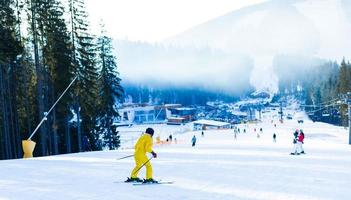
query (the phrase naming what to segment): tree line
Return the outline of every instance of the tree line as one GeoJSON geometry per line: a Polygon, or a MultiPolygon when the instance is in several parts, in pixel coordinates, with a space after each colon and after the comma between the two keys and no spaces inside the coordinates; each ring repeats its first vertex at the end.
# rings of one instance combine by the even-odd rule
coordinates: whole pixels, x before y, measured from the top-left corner
{"type": "Polygon", "coordinates": [[[43,156],[85,151],[88,140],[91,150],[99,150],[105,147],[112,149],[119,148],[119,138],[118,133],[113,125],[113,120],[119,115],[114,103],[122,97],[124,93],[117,68],[117,60],[113,53],[112,40],[107,35],[102,24],[99,36],[91,33],[84,0],[68,0],[66,5],[58,0],[1,0],[0,5],[0,134],[0,159],[22,158],[21,140],[27,139],[43,117],[48,117],[33,138],[37,145],[34,156],[43,156]],[[45,114],[75,77],[78,77],[72,86],[48,116],[45,114]]]}
{"type": "Polygon", "coordinates": [[[328,61],[316,58],[289,56],[280,56],[276,63],[275,71],[278,72],[279,80],[279,93],[273,98],[273,102],[285,102],[287,96],[292,96],[301,102],[301,106],[307,113],[313,121],[320,121],[337,125],[344,126],[348,126],[348,108],[346,103],[347,93],[351,91],[351,63],[344,59],[339,63],[335,61],[328,61]]]}
{"type": "Polygon", "coordinates": [[[346,102],[344,101],[346,96],[348,92],[351,92],[351,64],[343,59],[339,65],[337,62],[328,62],[324,64],[318,66],[309,72],[309,79],[305,81],[304,94],[307,107],[305,108],[307,112],[309,112],[313,120],[322,121],[339,125],[348,126],[348,108],[346,102]]]}

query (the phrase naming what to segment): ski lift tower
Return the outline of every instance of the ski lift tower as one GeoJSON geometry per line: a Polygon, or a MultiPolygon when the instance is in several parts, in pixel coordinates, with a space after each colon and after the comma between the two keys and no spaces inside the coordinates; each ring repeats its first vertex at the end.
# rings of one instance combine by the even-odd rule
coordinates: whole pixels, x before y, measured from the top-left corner
{"type": "Polygon", "coordinates": [[[349,128],[349,145],[351,145],[351,92],[348,92],[347,95],[348,112],[348,121],[349,123],[348,122],[349,128]]]}
{"type": "Polygon", "coordinates": [[[280,116],[280,120],[282,124],[283,122],[283,108],[282,101],[280,101],[280,111],[278,113],[280,116]]]}

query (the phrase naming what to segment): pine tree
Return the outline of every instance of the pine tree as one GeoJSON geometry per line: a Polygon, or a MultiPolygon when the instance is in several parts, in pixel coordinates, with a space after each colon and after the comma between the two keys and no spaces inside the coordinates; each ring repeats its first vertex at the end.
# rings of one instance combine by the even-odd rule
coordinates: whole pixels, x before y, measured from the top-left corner
{"type": "Polygon", "coordinates": [[[30,48],[27,40],[23,38],[25,48],[24,49],[22,56],[18,65],[18,85],[17,89],[19,120],[19,126],[22,134],[21,139],[27,139],[30,135],[35,126],[33,123],[34,116],[36,116],[37,110],[35,102],[36,97],[35,86],[35,79],[34,62],[32,57],[30,54],[30,48]]]}
{"type": "Polygon", "coordinates": [[[117,71],[117,67],[116,58],[112,52],[113,48],[111,39],[105,35],[105,31],[102,31],[97,43],[98,51],[98,62],[100,70],[99,81],[99,96],[100,100],[99,111],[99,119],[98,117],[99,124],[97,133],[100,135],[103,135],[104,143],[110,150],[118,148],[120,144],[118,132],[113,125],[114,119],[119,117],[116,106],[116,101],[122,98],[123,90],[120,84],[121,80],[117,71]]]}
{"type": "MultiPolygon", "coordinates": [[[[62,6],[58,0],[32,0],[30,7],[31,12],[30,14],[31,28],[30,32],[32,36],[34,51],[34,58],[36,71],[38,94],[37,96],[38,100],[39,117],[38,122],[44,117],[44,113],[55,101],[69,83],[72,78],[71,72],[71,54],[68,31],[64,19],[64,11],[62,6]]],[[[40,126],[40,142],[41,150],[40,155],[49,155],[58,153],[58,130],[63,133],[65,120],[68,111],[65,104],[70,100],[65,96],[49,116],[47,121],[40,126]]]]}
{"type": "Polygon", "coordinates": [[[16,62],[22,51],[22,48],[16,28],[16,23],[17,21],[14,14],[13,5],[14,2],[9,0],[0,1],[0,72],[0,110],[2,114],[0,118],[2,125],[0,125],[0,142],[3,144],[1,148],[2,158],[8,159],[9,158],[16,158],[20,156],[20,147],[18,143],[19,139],[18,120],[15,89],[16,83],[16,62]]]}
{"type": "MultiPolygon", "coordinates": [[[[30,31],[31,39],[33,44],[34,56],[34,60],[36,76],[36,82],[37,94],[36,96],[37,100],[38,112],[38,117],[35,122],[39,123],[40,120],[44,117],[44,113],[46,109],[44,103],[44,85],[45,87],[44,78],[45,73],[41,57],[39,56],[41,51],[40,46],[43,42],[40,39],[40,32],[43,33],[42,27],[42,23],[46,19],[43,19],[45,9],[41,9],[45,5],[43,0],[31,0],[28,6],[29,6],[30,13],[28,13],[30,26],[30,31]]],[[[46,143],[47,133],[46,125],[45,123],[39,128],[40,134],[40,143],[39,141],[40,148],[40,152],[37,153],[40,155],[47,155],[47,147],[46,143]]],[[[33,138],[39,138],[36,134],[33,138]]]]}
{"type": "Polygon", "coordinates": [[[349,75],[349,68],[345,61],[345,59],[343,59],[340,66],[339,75],[339,87],[338,89],[339,93],[344,94],[345,94],[350,91],[351,77],[349,75]]]}
{"type": "Polygon", "coordinates": [[[71,19],[71,37],[73,52],[74,73],[78,76],[78,82],[75,88],[75,102],[74,109],[77,116],[77,150],[82,152],[82,135],[86,135],[92,143],[92,148],[96,149],[100,148],[96,145],[96,138],[93,131],[95,127],[97,114],[97,83],[98,73],[95,61],[96,54],[95,52],[96,46],[94,43],[94,37],[88,32],[89,28],[89,24],[87,20],[88,15],[86,11],[84,0],[69,0],[71,19]]]}
{"type": "Polygon", "coordinates": [[[16,20],[12,6],[13,1],[9,0],[4,0],[0,1],[0,34],[0,60],[5,63],[10,63],[16,60],[16,56],[20,54],[22,50],[22,47],[19,40],[18,39],[16,29],[16,20]]]}
{"type": "MultiPolygon", "coordinates": [[[[340,66],[338,82],[338,93],[341,94],[347,94],[347,92],[350,92],[351,77],[349,75],[349,70],[350,70],[344,59],[343,59],[340,66]]],[[[348,122],[348,118],[347,115],[348,109],[347,105],[341,105],[340,108],[341,117],[343,126],[347,126],[348,122]]]]}
{"type": "MultiPolygon", "coordinates": [[[[48,18],[45,25],[45,30],[46,44],[44,47],[45,56],[44,60],[48,70],[48,75],[51,81],[49,83],[50,92],[48,95],[51,100],[52,105],[69,84],[73,78],[72,75],[72,53],[70,47],[71,46],[69,34],[64,19],[63,20],[64,10],[61,4],[56,0],[47,0],[47,8],[48,18]]],[[[49,137],[50,141],[52,141],[50,154],[58,154],[59,150],[58,145],[58,137],[64,138],[65,126],[66,121],[65,120],[70,113],[66,106],[72,101],[68,94],[62,98],[53,111],[52,115],[50,116],[53,130],[49,137]]]]}

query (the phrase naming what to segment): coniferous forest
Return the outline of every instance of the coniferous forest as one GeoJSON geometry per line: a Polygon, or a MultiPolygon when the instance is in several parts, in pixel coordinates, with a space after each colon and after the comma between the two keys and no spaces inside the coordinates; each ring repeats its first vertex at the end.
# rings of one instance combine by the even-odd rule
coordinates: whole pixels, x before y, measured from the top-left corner
{"type": "Polygon", "coordinates": [[[320,121],[337,125],[344,126],[348,126],[348,111],[347,100],[351,98],[350,91],[351,93],[351,64],[343,59],[340,63],[329,61],[324,61],[308,69],[297,72],[292,72],[293,69],[282,68],[281,70],[289,74],[289,79],[281,80],[279,84],[280,96],[283,96],[288,93],[292,94],[300,99],[303,103],[301,106],[313,121],[320,121]]]}
{"type": "Polygon", "coordinates": [[[19,158],[23,157],[21,141],[28,139],[39,123],[43,118],[47,118],[32,139],[37,143],[33,156],[43,156],[85,151],[89,145],[89,150],[99,150],[105,147],[112,149],[118,148],[119,144],[118,134],[112,124],[112,119],[118,115],[114,102],[123,96],[123,90],[120,84],[121,80],[117,71],[117,60],[112,51],[112,42],[101,24],[101,34],[95,35],[91,33],[84,0],[71,0],[67,1],[53,0],[0,0],[0,137],[0,159],[8,159],[19,158]],[[74,79],[76,79],[54,108],[46,117],[46,113],[74,79]]]}
{"type": "Polygon", "coordinates": [[[338,125],[347,126],[348,124],[348,110],[347,101],[349,101],[351,97],[350,95],[351,89],[351,64],[343,59],[340,64],[333,62],[329,62],[319,66],[311,72],[314,74],[306,84],[306,93],[305,100],[307,105],[310,105],[304,109],[312,115],[312,119],[318,121],[322,121],[338,125]]]}

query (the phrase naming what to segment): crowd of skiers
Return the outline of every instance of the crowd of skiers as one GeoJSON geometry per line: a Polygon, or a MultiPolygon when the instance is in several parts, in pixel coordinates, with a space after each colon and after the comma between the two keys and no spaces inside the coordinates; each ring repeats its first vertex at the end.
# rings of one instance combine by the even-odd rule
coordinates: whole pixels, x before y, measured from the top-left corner
{"type": "MultiPolygon", "coordinates": [[[[296,155],[305,154],[305,152],[303,148],[304,139],[305,137],[304,133],[302,129],[296,129],[294,133],[292,134],[294,135],[293,142],[293,149],[291,153],[291,155],[296,155]]],[[[260,138],[260,136],[263,132],[263,130],[261,127],[258,132],[255,127],[253,130],[255,134],[256,132],[257,138],[260,138]]],[[[234,138],[236,141],[237,137],[237,133],[240,133],[240,128],[236,127],[233,127],[234,131],[234,138]]],[[[276,143],[277,139],[277,135],[274,131],[273,133],[273,142],[276,143]]],[[[277,127],[275,123],[274,125],[275,129],[277,127]]],[[[246,133],[246,129],[244,129],[245,131],[246,133]]]]}

